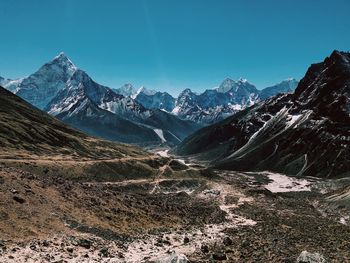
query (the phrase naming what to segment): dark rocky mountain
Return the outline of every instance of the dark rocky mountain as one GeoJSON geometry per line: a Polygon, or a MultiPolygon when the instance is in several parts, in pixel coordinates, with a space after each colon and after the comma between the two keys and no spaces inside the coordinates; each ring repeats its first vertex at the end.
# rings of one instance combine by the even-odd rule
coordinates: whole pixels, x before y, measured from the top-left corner
{"type": "Polygon", "coordinates": [[[218,168],[236,170],[268,170],[295,175],[302,175],[322,177],[332,177],[349,176],[350,164],[350,53],[335,51],[322,62],[310,66],[294,93],[281,94],[246,109],[221,122],[200,130],[186,139],[177,147],[177,153],[184,155],[196,155],[200,158],[211,161],[212,165],[218,168]]]}

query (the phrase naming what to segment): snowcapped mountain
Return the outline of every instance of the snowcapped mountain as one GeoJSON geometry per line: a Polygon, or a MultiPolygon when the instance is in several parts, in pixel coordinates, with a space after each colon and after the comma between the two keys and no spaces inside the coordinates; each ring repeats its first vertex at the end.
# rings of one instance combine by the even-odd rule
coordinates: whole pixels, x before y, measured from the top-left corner
{"type": "Polygon", "coordinates": [[[207,90],[201,94],[197,94],[188,89],[184,90],[179,96],[176,101],[176,106],[172,112],[181,118],[198,122],[196,123],[210,124],[223,119],[242,109],[252,105],[259,100],[259,91],[251,84],[247,81],[243,79],[236,81],[226,78],[217,89],[207,90]]]}
{"type": "Polygon", "coordinates": [[[129,97],[125,97],[116,93],[112,90],[93,81],[84,71],[77,69],[75,72],[67,82],[64,89],[60,90],[53,100],[46,106],[45,111],[53,115],[57,115],[63,112],[68,111],[79,101],[86,98],[90,100],[97,106],[102,109],[107,110],[122,117],[132,120],[142,118],[142,114],[146,113],[146,109],[129,97]]]}
{"type": "Polygon", "coordinates": [[[241,78],[237,81],[235,81],[229,78],[226,78],[217,89],[210,89],[200,94],[196,94],[189,89],[184,90],[177,99],[175,107],[172,112],[181,118],[191,120],[199,123],[208,125],[224,119],[243,109],[251,106],[260,101],[280,93],[289,92],[295,89],[298,82],[293,79],[286,80],[274,86],[259,90],[245,79],[241,78]]]}
{"type": "MultiPolygon", "coordinates": [[[[176,100],[170,94],[147,89],[143,87],[136,91],[131,84],[126,84],[116,91],[95,82],[83,71],[77,68],[64,53],[61,53],[51,61],[42,66],[37,72],[25,78],[14,80],[0,78],[1,85],[23,98],[35,106],[46,111],[55,116],[60,117],[64,116],[65,120],[74,126],[73,120],[77,122],[77,115],[81,121],[75,126],[96,135],[101,134],[100,128],[108,123],[109,127],[114,127],[109,116],[107,122],[105,117],[98,118],[95,116],[107,116],[105,112],[100,112],[99,110],[107,111],[126,121],[133,122],[137,126],[153,130],[159,140],[163,142],[165,137],[173,143],[177,143],[204,124],[210,124],[221,120],[240,110],[252,105],[260,100],[258,90],[246,80],[242,79],[236,81],[225,79],[218,89],[207,90],[201,94],[196,94],[188,89],[183,91],[176,100]],[[92,125],[91,118],[97,123],[88,129],[82,124],[82,120],[92,125]],[[174,125],[168,126],[160,122],[171,121],[174,125]],[[99,132],[92,132],[98,125],[100,119],[99,132]],[[162,130],[162,136],[160,136],[158,130],[162,130]],[[83,113],[88,114],[82,119],[83,113]],[[165,131],[165,127],[172,129],[165,131]]],[[[282,88],[285,90],[288,85],[284,84],[276,87],[271,87],[267,96],[282,88]]],[[[120,134],[114,138],[125,138],[120,134]]],[[[135,128],[135,133],[139,130],[135,128]]]]}
{"type": "Polygon", "coordinates": [[[130,97],[137,93],[137,91],[132,84],[128,83],[126,84],[125,84],[121,87],[117,89],[113,89],[114,92],[118,94],[123,95],[125,97],[130,97]]]}
{"type": "Polygon", "coordinates": [[[17,88],[19,84],[23,79],[17,79],[15,80],[7,79],[0,77],[0,86],[4,87],[8,90],[14,93],[15,93],[17,88]]]}
{"type": "Polygon", "coordinates": [[[146,87],[142,86],[137,90],[137,92],[131,96],[135,99],[140,93],[146,94],[144,95],[149,95],[149,96],[153,95],[158,91],[147,89],[146,87]]]}
{"type": "Polygon", "coordinates": [[[297,80],[293,78],[289,78],[273,86],[265,88],[259,92],[259,97],[261,100],[265,100],[280,93],[286,93],[293,92],[297,86],[298,85],[298,81],[297,80]]]}
{"type": "Polygon", "coordinates": [[[350,164],[350,53],[335,51],[321,63],[311,65],[296,89],[294,93],[280,94],[254,105],[220,122],[202,129],[184,140],[177,148],[177,153],[187,155],[195,154],[211,161],[213,166],[221,169],[244,170],[270,170],[287,174],[326,177],[349,176],[350,164]]]}
{"type": "MultiPolygon", "coordinates": [[[[0,84],[23,98],[35,106],[46,111],[69,124],[90,134],[112,140],[116,140],[129,143],[150,144],[169,143],[173,145],[178,143],[191,133],[201,127],[197,124],[186,120],[182,120],[171,114],[152,109],[148,109],[132,98],[136,91],[129,83],[118,90],[128,96],[120,95],[108,87],[98,84],[89,77],[87,73],[77,68],[65,54],[61,53],[51,61],[42,66],[38,71],[26,78],[15,80],[0,78],[0,84]],[[169,125],[162,121],[170,121],[174,125],[169,125]]],[[[143,88],[137,92],[148,94],[156,94],[143,88]]]]}
{"type": "Polygon", "coordinates": [[[41,67],[38,71],[31,75],[27,77],[21,79],[9,81],[3,86],[8,89],[40,109],[43,109],[56,95],[60,90],[64,88],[67,81],[74,73],[77,69],[75,65],[66,57],[64,53],[60,53],[59,55],[54,58],[51,62],[47,63],[41,67]]]}

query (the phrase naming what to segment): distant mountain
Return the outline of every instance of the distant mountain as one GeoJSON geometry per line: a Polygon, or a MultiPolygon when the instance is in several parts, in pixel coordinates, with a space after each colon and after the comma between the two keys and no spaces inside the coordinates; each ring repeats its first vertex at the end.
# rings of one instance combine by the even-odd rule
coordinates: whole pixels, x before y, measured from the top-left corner
{"type": "MultiPolygon", "coordinates": [[[[149,144],[170,143],[171,145],[179,143],[182,139],[201,127],[197,124],[186,120],[182,120],[168,113],[160,113],[152,109],[148,109],[132,98],[132,95],[126,97],[117,93],[108,87],[99,84],[94,81],[83,71],[78,69],[62,52],[50,62],[41,67],[37,72],[26,78],[14,81],[1,78],[0,82],[5,84],[6,87],[32,104],[37,107],[44,110],[69,124],[90,134],[111,140],[115,140],[128,143],[149,144]],[[170,125],[160,122],[170,120],[176,125],[170,125]],[[164,130],[165,126],[172,130],[164,130]],[[167,118],[162,115],[169,114],[167,118]]],[[[125,93],[133,93],[135,89],[130,85],[125,85],[120,89],[125,93]]],[[[154,93],[143,88],[139,92],[154,93]]]]}
{"type": "Polygon", "coordinates": [[[311,65],[305,76],[300,82],[294,93],[280,94],[235,114],[231,117],[211,126],[202,129],[185,139],[177,148],[177,153],[184,155],[194,155],[202,159],[210,160],[213,166],[221,169],[244,170],[270,170],[289,174],[328,177],[350,176],[350,53],[335,51],[321,63],[311,65]]]}
{"type": "Polygon", "coordinates": [[[112,90],[95,82],[82,70],[78,69],[66,83],[64,89],[60,90],[53,100],[45,107],[45,111],[53,115],[57,115],[63,112],[68,111],[79,101],[88,98],[99,108],[107,110],[120,116],[132,120],[139,120],[146,111],[146,109],[130,98],[117,94],[112,90]]]}
{"type": "MultiPolygon", "coordinates": [[[[95,82],[83,71],[77,68],[64,53],[61,53],[51,61],[42,66],[37,72],[25,78],[14,80],[0,78],[0,84],[14,93],[23,98],[35,106],[63,119],[68,123],[87,132],[97,136],[107,136],[100,131],[106,125],[106,130],[110,130],[117,122],[120,128],[116,130],[114,136],[108,135],[109,139],[114,138],[126,142],[141,141],[142,134],[147,133],[150,128],[156,136],[156,141],[164,142],[163,136],[159,136],[159,129],[169,138],[166,142],[177,143],[203,125],[214,123],[230,116],[236,112],[252,105],[261,100],[260,96],[268,97],[281,91],[285,92],[291,90],[294,83],[288,82],[283,82],[275,86],[259,92],[254,86],[244,79],[237,80],[225,79],[218,89],[207,90],[201,94],[196,94],[188,89],[183,91],[177,99],[165,92],[159,92],[142,87],[137,92],[131,84],[125,84],[121,88],[113,90],[95,82]],[[80,108],[76,106],[83,101],[88,102],[89,108],[99,109],[95,116],[87,115],[82,119],[83,112],[77,112],[80,108]],[[154,118],[160,122],[167,120],[182,125],[170,125],[171,130],[164,130],[160,127],[166,127],[165,123],[156,123],[147,118],[154,118]],[[124,132],[120,125],[123,121],[126,125],[125,130],[130,131],[130,127],[134,127],[135,136],[130,132],[130,141],[124,136],[124,132]],[[106,120],[106,114],[102,109],[116,115],[115,121],[110,115],[106,120]],[[105,118],[96,119],[96,116],[105,116],[105,118]],[[165,118],[165,114],[171,114],[172,115],[165,118]],[[162,113],[156,110],[162,110],[167,113],[162,113]],[[79,120],[72,115],[80,116],[79,120]],[[87,125],[82,125],[84,120],[87,125]],[[92,122],[89,118],[93,119],[95,123],[92,122]],[[75,126],[72,120],[76,121],[75,126]]],[[[148,136],[145,143],[154,142],[154,136],[148,136]]]]}
{"type": "Polygon", "coordinates": [[[125,84],[121,87],[117,89],[113,89],[114,92],[118,94],[123,95],[125,97],[130,97],[137,93],[137,90],[132,86],[134,85],[127,83],[129,84],[125,84]]]}
{"type": "Polygon", "coordinates": [[[10,82],[5,83],[4,87],[10,90],[30,103],[38,108],[43,109],[56,95],[61,89],[63,89],[67,81],[74,73],[77,69],[73,63],[66,57],[64,53],[61,53],[51,61],[42,66],[38,71],[31,75],[22,79],[9,81],[10,82]]]}
{"type": "Polygon", "coordinates": [[[181,118],[191,120],[203,124],[211,124],[224,119],[245,108],[250,106],[266,98],[288,90],[292,89],[294,84],[288,81],[260,91],[253,85],[246,80],[241,78],[237,82],[227,77],[218,88],[206,91],[200,94],[193,93],[190,89],[184,90],[179,96],[176,101],[176,105],[172,112],[181,118]],[[287,90],[286,86],[290,87],[287,90]]]}
{"type": "Polygon", "coordinates": [[[115,141],[140,144],[141,143],[160,143],[161,141],[153,129],[141,125],[122,118],[117,115],[98,107],[93,101],[86,97],[77,101],[69,110],[59,113],[56,117],[64,122],[89,134],[110,140],[115,141]]]}
{"type": "Polygon", "coordinates": [[[0,86],[4,87],[8,90],[14,93],[15,93],[17,88],[19,84],[23,79],[18,79],[14,80],[10,79],[6,79],[2,77],[0,77],[0,86]]]}
{"type": "Polygon", "coordinates": [[[170,112],[174,109],[175,105],[175,98],[166,92],[157,92],[153,94],[148,94],[141,91],[135,96],[135,100],[137,101],[145,107],[149,109],[157,109],[164,110],[168,112],[170,112]]]}
{"type": "Polygon", "coordinates": [[[153,95],[158,91],[148,89],[145,87],[143,86],[139,88],[136,93],[135,93],[131,96],[135,99],[136,98],[138,94],[142,93],[146,95],[153,95]]]}
{"type": "Polygon", "coordinates": [[[294,91],[298,84],[298,81],[292,78],[285,80],[273,86],[265,88],[259,92],[259,97],[261,100],[265,100],[280,93],[289,93],[294,91]]]}

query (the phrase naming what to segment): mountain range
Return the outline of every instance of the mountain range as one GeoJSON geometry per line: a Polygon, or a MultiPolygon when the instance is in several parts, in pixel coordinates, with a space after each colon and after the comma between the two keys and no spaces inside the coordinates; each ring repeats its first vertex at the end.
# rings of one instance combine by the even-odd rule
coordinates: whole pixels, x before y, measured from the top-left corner
{"type": "Polygon", "coordinates": [[[350,164],[350,53],[335,51],[322,62],[311,65],[297,87],[294,93],[280,94],[252,106],[216,124],[203,128],[183,141],[177,148],[177,153],[183,155],[194,155],[204,160],[210,161],[213,166],[221,169],[238,170],[267,170],[296,175],[326,177],[334,177],[349,176],[350,164]]]}
{"type": "Polygon", "coordinates": [[[187,136],[192,133],[201,126],[191,121],[182,120],[171,114],[157,109],[147,109],[131,97],[118,94],[108,87],[98,84],[89,77],[87,73],[76,67],[71,60],[66,57],[64,53],[61,53],[51,61],[42,66],[38,71],[28,77],[16,80],[9,80],[2,78],[0,85],[2,85],[38,108],[44,110],[76,128],[80,129],[92,135],[101,137],[106,139],[129,143],[146,144],[157,144],[166,143],[172,145],[177,144],[187,136]],[[161,123],[165,121],[168,123],[161,123]]]}
{"type": "Polygon", "coordinates": [[[137,90],[128,84],[115,91],[122,95],[127,95],[132,97],[146,108],[153,109],[161,109],[171,113],[185,120],[190,120],[202,125],[206,125],[214,123],[234,114],[238,111],[280,93],[284,93],[293,92],[298,83],[297,80],[291,78],[283,81],[273,86],[259,90],[253,85],[246,80],[241,78],[237,82],[227,77],[217,88],[205,90],[202,94],[198,94],[188,89],[183,90],[176,99],[167,92],[162,92],[150,91],[145,88],[137,90]]]}
{"type": "Polygon", "coordinates": [[[194,93],[189,89],[185,89],[176,99],[166,92],[153,91],[143,87],[137,90],[130,84],[126,84],[118,89],[113,89],[96,83],[87,73],[75,66],[73,62],[62,52],[51,61],[45,64],[34,73],[26,77],[13,80],[0,78],[0,84],[12,92],[39,108],[75,127],[92,135],[101,137],[109,140],[146,145],[166,144],[175,145],[181,142],[185,138],[203,126],[219,121],[246,107],[250,106],[259,101],[281,92],[291,92],[297,83],[294,79],[288,80],[274,86],[258,91],[256,87],[245,80],[241,79],[237,82],[226,78],[218,88],[207,90],[201,94],[194,93]]]}

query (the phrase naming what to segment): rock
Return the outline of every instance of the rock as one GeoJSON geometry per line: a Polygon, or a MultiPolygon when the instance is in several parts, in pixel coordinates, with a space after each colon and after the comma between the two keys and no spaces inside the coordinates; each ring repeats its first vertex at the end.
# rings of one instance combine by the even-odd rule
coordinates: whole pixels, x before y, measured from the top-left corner
{"type": "Polygon", "coordinates": [[[0,176],[0,185],[3,184],[4,184],[5,180],[4,178],[0,176]]]}
{"type": "Polygon", "coordinates": [[[67,252],[72,253],[73,253],[74,249],[72,247],[68,247],[67,250],[67,252]]]}
{"type": "Polygon", "coordinates": [[[35,244],[31,244],[30,247],[31,250],[36,251],[36,245],[35,244]]]}
{"type": "Polygon", "coordinates": [[[174,252],[170,255],[166,257],[156,260],[156,263],[187,263],[189,262],[186,256],[182,254],[178,254],[174,252]]]}
{"type": "Polygon", "coordinates": [[[5,220],[9,219],[9,215],[5,212],[4,211],[0,211],[0,220],[5,220]]]}
{"type": "Polygon", "coordinates": [[[6,248],[5,241],[1,240],[0,241],[0,248],[4,250],[6,250],[6,248]]]}
{"type": "Polygon", "coordinates": [[[227,258],[225,254],[226,253],[218,252],[216,254],[215,252],[212,256],[214,260],[220,260],[218,261],[226,260],[227,258]]]}
{"type": "Polygon", "coordinates": [[[169,164],[170,168],[175,171],[180,171],[189,169],[188,168],[188,166],[177,160],[172,160],[169,164]]]}
{"type": "Polygon", "coordinates": [[[23,198],[19,196],[14,196],[13,199],[14,200],[19,203],[22,204],[26,202],[27,201],[23,198]]]}
{"type": "Polygon", "coordinates": [[[109,253],[108,248],[107,248],[103,247],[105,248],[100,249],[99,254],[101,257],[109,257],[109,253]]]}
{"type": "Polygon", "coordinates": [[[250,246],[250,241],[248,240],[244,240],[242,243],[242,247],[246,247],[250,246]]]}
{"type": "Polygon", "coordinates": [[[44,247],[48,247],[50,244],[51,243],[47,240],[44,240],[42,243],[42,244],[44,247]]]}
{"type": "Polygon", "coordinates": [[[296,262],[299,263],[325,263],[326,261],[324,257],[321,254],[317,253],[311,253],[306,251],[302,251],[298,258],[296,262]]]}
{"type": "Polygon", "coordinates": [[[209,253],[209,247],[206,245],[201,245],[201,251],[206,254],[207,253],[209,253]]]}
{"type": "Polygon", "coordinates": [[[233,244],[232,240],[228,237],[226,237],[223,239],[223,243],[225,246],[229,246],[233,244]]]}
{"type": "Polygon", "coordinates": [[[183,244],[186,244],[190,242],[190,239],[187,237],[185,237],[183,242],[185,243],[183,244]]]}
{"type": "Polygon", "coordinates": [[[205,195],[212,195],[217,196],[221,194],[222,193],[218,190],[214,189],[206,189],[208,190],[204,190],[203,193],[205,195]]]}
{"type": "Polygon", "coordinates": [[[79,247],[80,246],[83,247],[87,249],[91,249],[90,248],[92,244],[92,241],[91,241],[87,239],[79,239],[77,243],[79,247]]]}

